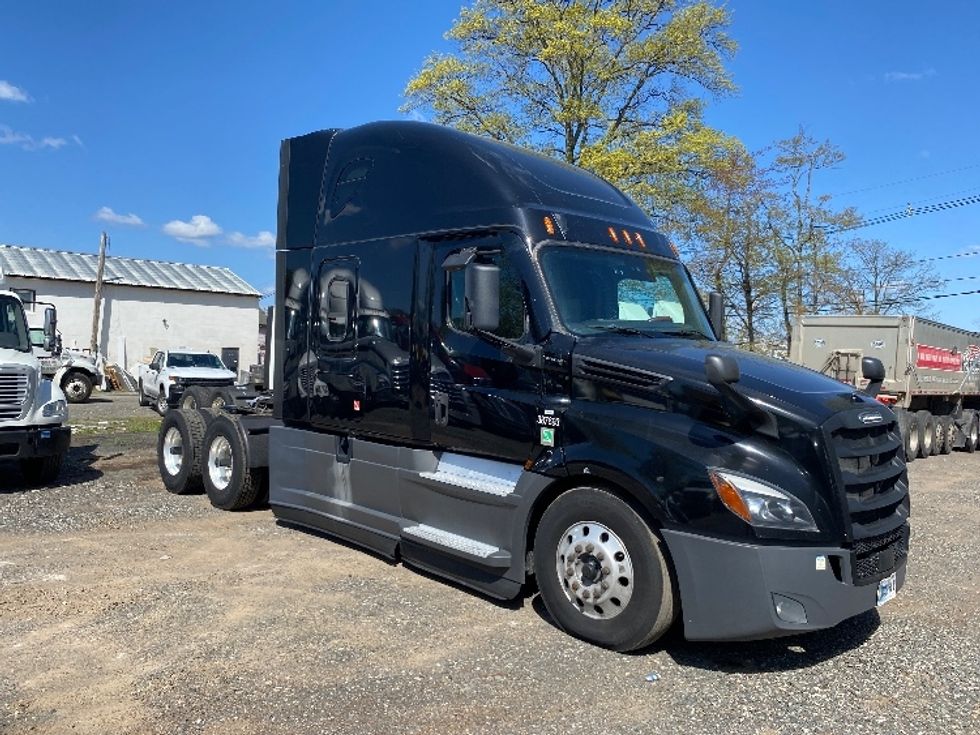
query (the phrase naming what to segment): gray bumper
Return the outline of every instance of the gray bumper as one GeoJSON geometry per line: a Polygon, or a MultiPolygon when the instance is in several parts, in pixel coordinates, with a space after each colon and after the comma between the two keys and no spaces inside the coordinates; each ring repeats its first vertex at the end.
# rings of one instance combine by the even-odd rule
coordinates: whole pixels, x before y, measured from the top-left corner
{"type": "MultiPolygon", "coordinates": [[[[764,546],[731,542],[665,529],[663,535],[673,560],[680,591],[685,637],[690,640],[749,640],[774,637],[827,628],[876,607],[877,584],[851,585],[850,555],[846,550],[835,547],[798,547],[764,546]],[[804,605],[806,623],[789,623],[776,616],[774,593],[804,605]],[[824,569],[818,569],[817,559],[820,555],[829,559],[824,569]],[[840,576],[836,574],[829,558],[834,557],[840,576]]],[[[898,589],[904,585],[906,565],[904,559],[896,568],[898,589]]]]}
{"type": "Polygon", "coordinates": [[[0,430],[0,459],[26,459],[60,454],[64,454],[69,448],[72,428],[64,426],[42,426],[0,430]]]}

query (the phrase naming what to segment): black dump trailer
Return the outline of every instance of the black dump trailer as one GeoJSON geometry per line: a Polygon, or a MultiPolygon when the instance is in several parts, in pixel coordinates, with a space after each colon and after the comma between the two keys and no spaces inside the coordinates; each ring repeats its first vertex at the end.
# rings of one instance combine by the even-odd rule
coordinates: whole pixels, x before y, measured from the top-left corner
{"type": "MultiPolygon", "coordinates": [[[[825,628],[889,601],[905,581],[910,490],[895,414],[874,400],[875,382],[864,393],[804,368],[739,351],[715,337],[722,332],[716,295],[706,310],[686,269],[646,215],[616,188],[587,172],[517,148],[429,124],[384,121],[348,130],[329,130],[283,141],[281,153],[271,416],[209,411],[170,411],[160,431],[160,467],[168,488],[179,493],[202,480],[214,505],[239,508],[265,496],[279,521],[323,531],[501,598],[519,597],[532,579],[552,616],[569,633],[624,652],[656,641],[679,616],[688,639],[745,640],[825,628]]],[[[864,374],[874,377],[882,366],[869,357],[864,374]]]]}

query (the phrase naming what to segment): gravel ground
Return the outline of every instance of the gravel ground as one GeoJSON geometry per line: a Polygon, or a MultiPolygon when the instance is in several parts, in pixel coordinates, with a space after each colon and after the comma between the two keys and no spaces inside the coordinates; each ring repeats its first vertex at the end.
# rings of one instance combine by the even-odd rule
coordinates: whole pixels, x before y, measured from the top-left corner
{"type": "MultiPolygon", "coordinates": [[[[555,629],[535,596],[506,606],[328,539],[277,525],[268,510],[228,514],[212,509],[204,496],[169,496],[156,476],[153,433],[108,433],[77,437],[61,486],[23,491],[9,473],[0,473],[0,733],[25,733],[578,733],[975,733],[980,731],[980,583],[976,537],[980,521],[980,455],[956,454],[913,463],[913,544],[907,585],[893,602],[831,630],[790,639],[747,644],[690,644],[674,630],[649,653],[622,656],[578,642],[555,629]]],[[[135,396],[110,396],[112,401],[72,407],[73,422],[113,421],[135,408],[135,396]]]]}

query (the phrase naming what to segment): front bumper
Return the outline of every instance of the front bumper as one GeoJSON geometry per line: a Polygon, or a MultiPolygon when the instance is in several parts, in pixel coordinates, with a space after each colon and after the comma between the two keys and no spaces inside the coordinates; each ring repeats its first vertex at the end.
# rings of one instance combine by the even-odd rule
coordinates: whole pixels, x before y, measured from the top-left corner
{"type": "Polygon", "coordinates": [[[54,426],[31,427],[11,429],[0,429],[0,459],[24,459],[64,454],[69,449],[71,434],[71,428],[66,426],[54,426]]]}
{"type": "MultiPolygon", "coordinates": [[[[877,584],[851,585],[850,552],[839,547],[803,547],[765,546],[732,542],[677,531],[663,530],[663,535],[673,560],[680,592],[685,637],[690,640],[748,640],[769,638],[832,627],[847,619],[876,607],[877,584]],[[777,616],[773,594],[800,603],[805,610],[806,623],[789,623],[777,616]],[[819,556],[827,560],[821,570],[819,556]]],[[[895,568],[898,589],[904,585],[907,563],[903,559],[895,568]]]]}

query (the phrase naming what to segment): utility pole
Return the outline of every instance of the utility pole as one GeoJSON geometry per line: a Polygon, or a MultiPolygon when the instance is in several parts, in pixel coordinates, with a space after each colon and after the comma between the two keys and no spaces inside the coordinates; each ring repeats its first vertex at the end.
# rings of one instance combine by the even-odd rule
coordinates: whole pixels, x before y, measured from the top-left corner
{"type": "Polygon", "coordinates": [[[99,254],[96,277],[91,341],[90,346],[93,360],[98,356],[98,338],[105,262],[106,252],[109,242],[109,238],[106,232],[101,233],[99,254]]]}

